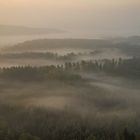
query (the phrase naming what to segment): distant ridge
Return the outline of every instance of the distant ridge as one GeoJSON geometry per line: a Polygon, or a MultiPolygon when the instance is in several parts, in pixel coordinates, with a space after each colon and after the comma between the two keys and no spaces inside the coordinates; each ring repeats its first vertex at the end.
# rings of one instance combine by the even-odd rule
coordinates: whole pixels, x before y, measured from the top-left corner
{"type": "Polygon", "coordinates": [[[4,36],[15,35],[33,35],[46,34],[57,33],[61,33],[65,32],[63,30],[48,28],[38,28],[30,27],[22,26],[6,25],[0,25],[0,36],[4,36]]]}

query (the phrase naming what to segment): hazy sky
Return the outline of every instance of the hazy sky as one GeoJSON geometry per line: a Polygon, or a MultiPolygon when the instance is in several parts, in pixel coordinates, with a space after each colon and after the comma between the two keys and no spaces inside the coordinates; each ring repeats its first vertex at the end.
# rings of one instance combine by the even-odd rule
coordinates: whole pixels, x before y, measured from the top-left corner
{"type": "Polygon", "coordinates": [[[120,32],[125,33],[140,34],[140,0],[0,0],[0,24],[22,25],[40,27],[59,28],[73,30],[83,30],[99,32],[113,32],[115,33],[120,32]]]}

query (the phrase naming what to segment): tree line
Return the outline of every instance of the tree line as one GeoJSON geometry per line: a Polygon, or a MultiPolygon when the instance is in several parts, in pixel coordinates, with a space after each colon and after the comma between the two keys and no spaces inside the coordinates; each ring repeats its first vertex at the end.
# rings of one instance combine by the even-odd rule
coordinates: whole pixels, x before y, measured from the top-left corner
{"type": "Polygon", "coordinates": [[[81,72],[104,72],[109,74],[113,74],[115,75],[139,79],[140,77],[140,58],[122,59],[121,58],[118,60],[113,59],[111,60],[107,59],[101,60],[89,61],[71,62],[67,62],[63,65],[53,65],[37,67],[27,66],[21,66],[6,68],[1,68],[0,71],[0,77],[7,78],[31,80],[44,80],[48,79],[67,80],[76,80],[81,79],[81,76],[78,74],[76,73],[81,72]]]}

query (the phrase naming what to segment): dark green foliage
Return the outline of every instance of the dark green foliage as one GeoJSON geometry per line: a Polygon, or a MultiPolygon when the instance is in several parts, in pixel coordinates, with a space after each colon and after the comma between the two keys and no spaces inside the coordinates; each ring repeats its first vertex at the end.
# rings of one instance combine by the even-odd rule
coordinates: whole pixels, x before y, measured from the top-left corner
{"type": "Polygon", "coordinates": [[[122,60],[121,58],[117,61],[116,59],[116,62],[113,58],[113,60],[105,60],[104,65],[103,63],[102,71],[107,72],[109,74],[113,74],[124,77],[133,78],[140,79],[140,58],[135,58],[122,60]]]}
{"type": "Polygon", "coordinates": [[[124,140],[136,140],[136,134],[134,133],[129,132],[126,127],[124,130],[124,134],[123,132],[124,136],[124,140]]]}
{"type": "Polygon", "coordinates": [[[0,54],[0,58],[3,59],[42,59],[51,60],[60,61],[58,60],[66,61],[66,60],[68,61],[73,60],[77,57],[81,55],[84,55],[82,54],[68,53],[69,54],[61,55],[56,54],[58,53],[46,52],[47,53],[39,52],[24,52],[22,53],[12,53],[0,54]]]}
{"type": "Polygon", "coordinates": [[[38,67],[27,66],[23,67],[22,66],[20,67],[2,68],[0,71],[0,76],[3,78],[14,79],[19,80],[32,81],[37,80],[35,81],[50,80],[55,80],[70,81],[79,80],[81,79],[80,75],[74,73],[81,72],[105,72],[109,74],[112,74],[125,77],[131,78],[135,78],[139,79],[140,77],[140,58],[125,59],[123,60],[120,58],[119,60],[111,59],[113,60],[104,59],[106,60],[93,61],[89,61],[73,62],[68,62],[63,65],[54,66],[54,65],[38,67]]]}
{"type": "Polygon", "coordinates": [[[104,72],[108,74],[112,74],[115,75],[129,78],[133,78],[140,79],[140,59],[139,57],[137,58],[125,59],[121,59],[121,58],[118,60],[113,59],[111,60],[107,59],[95,61],[82,61],[79,63],[66,63],[65,66],[66,70],[80,71],[87,72],[104,72]]]}
{"type": "Polygon", "coordinates": [[[22,133],[22,135],[21,133],[18,139],[19,140],[40,140],[40,138],[35,136],[33,136],[30,134],[26,133],[22,133]]]}
{"type": "Polygon", "coordinates": [[[37,108],[33,108],[27,109],[19,107],[14,107],[10,106],[0,105],[0,140],[136,140],[136,134],[132,131],[128,131],[128,129],[125,129],[120,125],[119,127],[105,126],[101,128],[94,125],[91,120],[88,120],[88,118],[83,118],[79,115],[65,111],[49,110],[37,108]]]}
{"type": "Polygon", "coordinates": [[[81,80],[81,77],[79,75],[75,74],[73,74],[65,70],[66,69],[62,67],[64,66],[56,66],[50,65],[52,66],[36,67],[27,66],[25,67],[17,67],[5,68],[1,69],[1,73],[0,74],[1,78],[8,79],[18,80],[27,81],[36,81],[53,80],[70,81],[77,80],[81,80]]]}

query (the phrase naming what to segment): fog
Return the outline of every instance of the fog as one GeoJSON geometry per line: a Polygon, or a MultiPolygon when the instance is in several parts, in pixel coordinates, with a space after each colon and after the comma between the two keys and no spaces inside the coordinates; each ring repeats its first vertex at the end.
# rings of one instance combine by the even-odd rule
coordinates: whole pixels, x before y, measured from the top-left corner
{"type": "MultiPolygon", "coordinates": [[[[96,115],[97,119],[104,118],[108,118],[112,117],[112,119],[117,116],[121,120],[129,118],[137,117],[136,113],[140,113],[138,110],[140,96],[139,93],[140,90],[139,85],[139,80],[135,79],[129,79],[128,77],[118,76],[118,77],[109,73],[97,71],[93,71],[77,72],[82,78],[82,80],[75,83],[74,80],[72,83],[55,80],[47,80],[46,82],[34,81],[25,84],[23,80],[18,82],[16,80],[12,83],[8,80],[0,81],[1,91],[1,102],[8,104],[22,106],[27,107],[39,107],[66,111],[66,110],[74,112],[83,116],[92,116],[96,115]]],[[[1,59],[0,64],[1,68],[3,67],[22,66],[32,66],[36,67],[43,66],[57,66],[63,65],[67,62],[75,63],[83,61],[97,61],[108,60],[112,61],[112,59],[117,60],[122,59],[126,60],[132,59],[133,55],[128,55],[126,51],[122,51],[120,47],[120,42],[118,44],[111,40],[97,39],[65,39],[40,39],[27,41],[19,43],[1,49],[1,59]]],[[[72,73],[77,73],[76,71],[72,71],[72,73]]]]}
{"type": "MultiPolygon", "coordinates": [[[[140,97],[139,92],[140,91],[139,86],[139,81],[131,81],[128,79],[120,78],[116,78],[103,74],[101,75],[95,74],[91,76],[89,82],[86,84],[82,84],[70,85],[66,83],[56,82],[58,81],[53,81],[45,83],[40,83],[36,82],[32,83],[22,83],[18,82],[11,83],[7,82],[7,83],[1,81],[0,85],[1,87],[1,103],[6,103],[14,105],[18,103],[18,106],[33,107],[42,107],[59,110],[67,110],[72,111],[86,117],[96,115],[97,119],[104,118],[108,120],[111,116],[113,120],[113,118],[118,117],[122,120],[123,119],[137,117],[137,114],[139,114],[139,101],[140,97]]],[[[87,78],[89,74],[85,74],[87,75],[83,78],[87,78]]]]}
{"type": "MultiPolygon", "coordinates": [[[[24,130],[33,135],[40,137],[44,140],[50,135],[55,138],[57,134],[52,134],[50,130],[54,130],[60,134],[61,134],[60,130],[63,129],[62,134],[67,130],[71,134],[69,127],[73,129],[73,133],[77,129],[85,127],[89,130],[91,129],[90,136],[93,130],[98,133],[104,134],[102,129],[103,127],[107,134],[112,133],[112,128],[121,135],[126,126],[133,132],[137,132],[136,135],[139,136],[139,122],[136,126],[136,121],[139,121],[140,112],[139,108],[140,104],[140,76],[139,69],[140,63],[139,55],[140,57],[139,45],[137,41],[140,37],[130,37],[127,42],[127,38],[115,39],[86,39],[46,38],[39,39],[34,38],[30,40],[19,40],[17,37],[17,43],[16,41],[5,47],[3,46],[0,51],[0,107],[1,111],[0,115],[3,116],[0,122],[8,122],[8,129],[14,130],[18,129],[19,133],[23,133],[24,130]],[[43,139],[43,131],[34,132],[31,131],[37,129],[41,130],[45,130],[45,136],[43,139]],[[131,44],[129,39],[134,40],[131,44]]],[[[86,135],[82,132],[80,133],[86,135]]]]}
{"type": "MultiPolygon", "coordinates": [[[[120,44],[118,42],[118,45],[113,43],[113,45],[111,40],[99,39],[73,39],[65,38],[47,39],[41,38],[43,39],[36,39],[35,41],[35,38],[32,40],[21,42],[22,37],[16,38],[15,36],[15,39],[17,39],[17,43],[13,44],[11,42],[11,46],[2,47],[0,52],[1,52],[0,58],[1,58],[0,62],[0,66],[2,67],[21,66],[25,66],[29,65],[34,66],[57,65],[61,65],[65,63],[66,62],[79,62],[83,60],[88,61],[92,60],[92,61],[96,60],[109,59],[117,59],[121,58],[126,59],[131,58],[134,56],[130,54],[127,54],[127,51],[122,51],[120,47],[119,48],[120,44]]],[[[10,44],[10,39],[9,42],[10,44]]]]}
{"type": "Polygon", "coordinates": [[[0,0],[0,93],[0,139],[5,140],[44,140],[48,139],[53,140],[140,140],[140,111],[139,109],[140,103],[140,19],[138,18],[140,14],[140,0],[77,0],[29,0],[0,0]]]}

